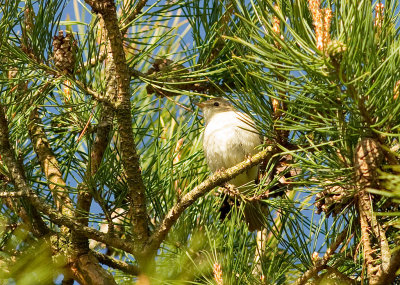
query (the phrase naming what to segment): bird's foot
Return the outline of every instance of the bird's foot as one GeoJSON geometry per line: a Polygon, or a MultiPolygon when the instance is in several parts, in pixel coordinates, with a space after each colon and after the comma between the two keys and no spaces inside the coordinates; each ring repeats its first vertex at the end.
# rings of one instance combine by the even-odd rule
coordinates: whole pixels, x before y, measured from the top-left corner
{"type": "Polygon", "coordinates": [[[216,171],[217,174],[219,174],[226,171],[227,170],[223,167],[222,167],[217,170],[216,171]]]}
{"type": "Polygon", "coordinates": [[[226,183],[224,186],[224,193],[232,197],[236,197],[240,196],[240,192],[237,189],[233,184],[226,183]]]}
{"type": "Polygon", "coordinates": [[[250,160],[248,161],[252,162],[252,155],[250,154],[246,154],[245,156],[245,160],[250,160]]]}

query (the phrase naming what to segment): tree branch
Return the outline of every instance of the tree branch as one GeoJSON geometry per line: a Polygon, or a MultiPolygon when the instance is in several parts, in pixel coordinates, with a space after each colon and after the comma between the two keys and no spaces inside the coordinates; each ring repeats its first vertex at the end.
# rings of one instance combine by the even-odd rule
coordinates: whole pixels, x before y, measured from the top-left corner
{"type": "MultiPolygon", "coordinates": [[[[90,210],[92,200],[92,196],[88,182],[96,173],[101,163],[105,151],[108,145],[109,134],[112,127],[113,113],[110,107],[104,105],[103,108],[97,129],[97,136],[93,145],[90,162],[87,167],[86,173],[85,174],[86,180],[78,186],[79,192],[77,198],[77,202],[75,214],[76,219],[85,226],[88,226],[88,214],[90,210]]],[[[72,238],[73,242],[78,250],[85,252],[89,252],[89,246],[87,237],[73,233],[72,238]]]]}
{"type": "Polygon", "coordinates": [[[122,271],[123,272],[136,276],[140,274],[140,271],[138,267],[134,265],[132,265],[122,261],[96,251],[92,251],[91,253],[99,260],[99,262],[108,266],[122,271]]]}
{"type": "Polygon", "coordinates": [[[330,259],[336,250],[346,237],[348,233],[348,229],[346,228],[345,230],[340,233],[336,239],[331,245],[322,258],[316,261],[314,266],[305,272],[301,277],[296,280],[295,285],[302,285],[306,284],[308,280],[314,277],[316,277],[321,270],[324,269],[330,259]]]}
{"type": "Polygon", "coordinates": [[[373,255],[374,251],[372,247],[370,239],[370,234],[369,217],[368,213],[371,213],[371,209],[369,203],[370,203],[369,199],[369,195],[365,191],[361,191],[358,195],[358,207],[361,230],[361,241],[363,245],[364,249],[364,261],[367,266],[367,273],[371,278],[377,274],[379,270],[378,266],[374,265],[374,261],[375,259],[373,255]]]}
{"type": "Polygon", "coordinates": [[[365,261],[370,284],[378,284],[379,278],[384,272],[387,272],[391,262],[391,255],[388,241],[385,232],[373,212],[372,197],[366,190],[371,187],[376,188],[378,185],[377,170],[381,164],[383,156],[380,144],[377,139],[363,138],[356,146],[354,158],[355,180],[358,190],[356,202],[360,218],[361,230],[362,235],[361,237],[364,248],[365,257],[365,261]],[[374,244],[372,242],[374,236],[379,241],[374,244]],[[380,254],[375,254],[378,247],[380,254]],[[378,265],[376,256],[381,261],[378,265]]]}
{"type": "MultiPolygon", "coordinates": [[[[108,139],[112,124],[113,112],[111,108],[104,103],[97,129],[97,134],[91,154],[91,158],[87,166],[85,174],[86,179],[78,186],[79,191],[77,197],[77,203],[75,211],[75,216],[78,222],[85,226],[88,226],[90,209],[93,197],[90,189],[91,185],[90,181],[97,171],[102,161],[105,150],[108,145],[108,139]]],[[[86,264],[91,265],[91,269],[92,275],[106,276],[105,280],[109,280],[108,272],[98,264],[99,260],[95,258],[89,258],[90,263],[85,263],[84,261],[90,253],[88,238],[74,231],[71,234],[71,238],[75,254],[73,261],[70,266],[72,272],[75,273],[74,276],[78,277],[86,274],[87,269],[79,264],[86,264]],[[96,261],[98,265],[94,265],[96,261]],[[78,270],[74,270],[75,267],[78,270]]]]}
{"type": "Polygon", "coordinates": [[[85,285],[90,285],[94,284],[99,285],[115,285],[117,284],[114,279],[112,274],[100,265],[96,257],[90,252],[85,254],[79,256],[79,257],[70,267],[71,272],[74,277],[80,284],[85,285]]]}
{"type": "Polygon", "coordinates": [[[154,254],[164,240],[171,228],[182,214],[184,210],[194,203],[198,199],[217,186],[227,182],[241,173],[265,160],[269,160],[272,156],[278,152],[278,148],[270,146],[269,147],[246,160],[224,171],[219,171],[215,173],[206,180],[182,197],[170,210],[150,238],[145,248],[145,254],[154,254]]]}
{"type": "Polygon", "coordinates": [[[376,284],[381,285],[392,284],[397,275],[396,274],[400,267],[400,250],[396,250],[391,256],[390,262],[388,267],[387,270],[382,270],[381,274],[379,274],[377,280],[376,279],[376,284]]]}
{"type": "Polygon", "coordinates": [[[4,192],[0,192],[0,198],[15,198],[26,197],[27,195],[28,194],[22,191],[2,191],[4,192]]]}
{"type": "Polygon", "coordinates": [[[130,211],[130,215],[132,219],[132,224],[134,245],[139,252],[149,237],[145,194],[145,187],[142,179],[139,160],[133,135],[130,96],[130,75],[123,47],[123,37],[119,29],[116,9],[114,1],[108,0],[97,1],[91,0],[85,0],[92,8],[96,12],[100,14],[104,22],[104,29],[107,31],[109,59],[113,61],[113,66],[110,70],[108,81],[108,89],[116,90],[117,95],[115,104],[121,144],[121,158],[125,170],[127,181],[131,206],[130,211]]]}
{"type": "MultiPolygon", "coordinates": [[[[122,27],[121,32],[124,36],[129,28],[129,24],[136,19],[137,16],[139,15],[146,4],[148,0],[139,0],[137,4],[135,6],[133,10],[125,19],[122,24],[122,27]]],[[[131,4],[130,2],[129,4],[131,4]]]]}
{"type": "Polygon", "coordinates": [[[134,247],[132,243],[113,236],[108,235],[79,223],[74,219],[64,216],[57,211],[36,195],[34,191],[29,187],[20,168],[19,168],[10,144],[8,137],[8,127],[4,111],[2,106],[0,106],[0,154],[4,163],[7,167],[13,183],[17,190],[25,194],[32,206],[49,217],[50,220],[56,224],[61,226],[65,226],[76,232],[89,238],[126,251],[127,253],[135,254],[134,247]]]}
{"type": "Polygon", "coordinates": [[[36,154],[39,160],[43,172],[49,184],[49,188],[52,194],[58,209],[60,209],[62,214],[73,218],[73,211],[72,213],[73,205],[71,199],[69,198],[67,190],[65,188],[66,184],[62,176],[58,162],[50,146],[42,125],[37,108],[34,108],[30,115],[28,127],[31,140],[36,154]]]}

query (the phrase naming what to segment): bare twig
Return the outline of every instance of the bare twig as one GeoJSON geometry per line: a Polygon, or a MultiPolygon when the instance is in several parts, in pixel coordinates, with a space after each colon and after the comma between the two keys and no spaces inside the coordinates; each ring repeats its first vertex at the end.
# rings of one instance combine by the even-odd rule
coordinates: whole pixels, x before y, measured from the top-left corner
{"type": "Polygon", "coordinates": [[[166,96],[167,100],[171,101],[172,102],[178,106],[189,112],[194,112],[193,110],[185,106],[177,101],[176,101],[168,96],[166,96]]]}
{"type": "Polygon", "coordinates": [[[100,253],[96,251],[91,251],[91,252],[99,261],[99,262],[108,266],[122,271],[123,272],[136,276],[140,274],[140,271],[138,267],[134,265],[129,264],[120,260],[114,258],[110,256],[100,253]]]}
{"type": "MultiPolygon", "coordinates": [[[[26,193],[22,191],[13,191],[11,192],[7,191],[3,191],[5,192],[0,192],[0,198],[14,198],[25,197],[27,196],[27,193],[26,193]]],[[[29,195],[29,192],[28,194],[29,195]]]]}
{"type": "Polygon", "coordinates": [[[346,229],[340,233],[336,239],[330,246],[322,258],[317,260],[316,261],[313,267],[306,271],[301,277],[296,280],[295,285],[301,285],[306,284],[307,281],[312,278],[316,277],[321,270],[324,269],[330,259],[336,250],[339,246],[345,239],[348,233],[348,229],[346,229]]]}
{"type": "MultiPolygon", "coordinates": [[[[133,9],[129,14],[124,20],[122,24],[122,28],[121,31],[122,35],[126,34],[126,33],[129,28],[129,24],[134,21],[141,12],[148,0],[139,0],[138,2],[133,9]]],[[[129,4],[131,4],[130,2],[129,4]]]]}
{"type": "Polygon", "coordinates": [[[87,94],[91,96],[92,96],[93,99],[97,101],[105,104],[109,106],[113,106],[112,105],[111,99],[106,96],[97,92],[86,86],[85,85],[84,83],[78,80],[74,79],[71,78],[70,80],[77,86],[87,94]]]}

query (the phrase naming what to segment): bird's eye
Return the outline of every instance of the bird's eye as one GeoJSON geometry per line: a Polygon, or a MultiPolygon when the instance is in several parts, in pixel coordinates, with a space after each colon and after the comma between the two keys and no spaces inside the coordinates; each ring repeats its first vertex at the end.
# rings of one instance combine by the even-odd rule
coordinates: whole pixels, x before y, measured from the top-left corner
{"type": "Polygon", "coordinates": [[[213,106],[214,105],[215,106],[219,106],[220,105],[219,102],[214,102],[213,106]]]}

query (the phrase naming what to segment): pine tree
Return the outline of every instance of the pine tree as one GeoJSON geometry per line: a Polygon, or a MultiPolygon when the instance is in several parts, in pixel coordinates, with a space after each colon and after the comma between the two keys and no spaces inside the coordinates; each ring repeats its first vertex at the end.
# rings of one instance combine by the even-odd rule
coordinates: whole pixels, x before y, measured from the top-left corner
{"type": "Polygon", "coordinates": [[[399,214],[400,36],[400,7],[397,2],[294,0],[225,1],[197,0],[188,1],[104,0],[66,1],[56,0],[16,1],[0,0],[0,140],[1,216],[0,279],[21,284],[61,283],[100,284],[389,284],[399,281],[396,274],[400,267],[398,219],[399,214]],[[223,97],[253,118],[264,139],[258,154],[229,169],[211,173],[205,163],[202,147],[203,120],[195,103],[213,97],[223,97]],[[232,178],[255,165],[260,165],[259,182],[248,192],[231,191],[225,184],[232,178]],[[268,211],[260,211],[266,229],[251,233],[243,219],[243,201],[259,201],[268,211]],[[67,13],[74,9],[73,21],[67,13]]]}

